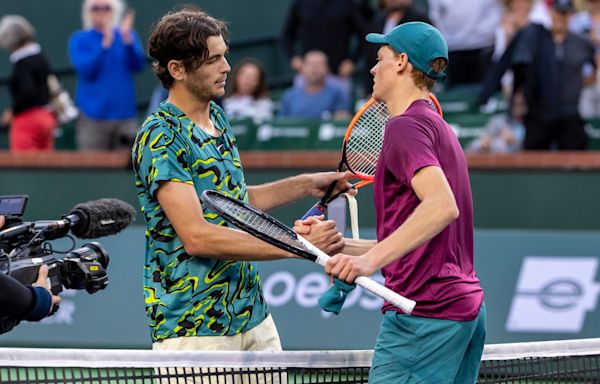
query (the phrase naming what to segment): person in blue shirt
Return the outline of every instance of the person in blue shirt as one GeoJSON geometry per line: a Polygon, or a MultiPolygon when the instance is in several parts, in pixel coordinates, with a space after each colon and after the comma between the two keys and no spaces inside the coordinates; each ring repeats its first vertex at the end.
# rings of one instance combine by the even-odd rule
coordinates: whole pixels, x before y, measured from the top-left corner
{"type": "Polygon", "coordinates": [[[346,119],[350,117],[350,104],[348,95],[340,88],[333,83],[326,81],[328,70],[328,64],[327,57],[322,51],[309,51],[304,56],[301,68],[301,72],[305,79],[303,87],[294,87],[286,91],[283,96],[280,115],[286,117],[296,117],[316,119],[327,119],[331,118],[340,119],[346,119]]]}
{"type": "Polygon", "coordinates": [[[130,147],[137,130],[135,88],[133,75],[141,71],[145,63],[145,55],[138,36],[134,29],[134,11],[123,12],[124,6],[121,0],[84,0],[82,12],[84,29],[74,33],[69,39],[69,56],[78,77],[76,100],[81,112],[77,125],[77,147],[82,150],[107,150],[130,147]]]}

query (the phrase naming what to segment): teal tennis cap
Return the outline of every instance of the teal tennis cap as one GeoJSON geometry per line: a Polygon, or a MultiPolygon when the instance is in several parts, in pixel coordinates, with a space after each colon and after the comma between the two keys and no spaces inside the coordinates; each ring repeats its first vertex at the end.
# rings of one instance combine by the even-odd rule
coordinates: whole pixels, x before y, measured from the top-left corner
{"type": "Polygon", "coordinates": [[[443,71],[439,73],[434,72],[430,65],[432,61],[438,58],[442,58],[448,61],[448,48],[446,43],[440,32],[435,28],[429,24],[422,22],[409,22],[397,26],[386,34],[369,33],[366,37],[367,42],[390,45],[391,48],[398,53],[406,53],[411,64],[429,77],[439,81],[444,79],[446,75],[443,71]]]}

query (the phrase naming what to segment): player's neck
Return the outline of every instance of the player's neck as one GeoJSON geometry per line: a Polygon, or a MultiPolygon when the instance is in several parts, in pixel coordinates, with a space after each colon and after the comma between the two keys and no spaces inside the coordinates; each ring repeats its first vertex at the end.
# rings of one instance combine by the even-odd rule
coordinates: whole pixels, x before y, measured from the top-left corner
{"type": "Polygon", "coordinates": [[[422,99],[427,100],[429,96],[429,92],[425,91],[413,86],[409,87],[396,87],[397,91],[392,96],[386,103],[388,109],[392,117],[393,116],[397,116],[403,114],[410,106],[414,101],[422,99]]]}
{"type": "Polygon", "coordinates": [[[210,100],[201,100],[193,96],[181,85],[174,85],[169,91],[169,95],[167,101],[174,105],[179,109],[196,124],[201,127],[209,133],[213,133],[212,131],[213,125],[210,119],[210,107],[209,109],[210,100]]]}

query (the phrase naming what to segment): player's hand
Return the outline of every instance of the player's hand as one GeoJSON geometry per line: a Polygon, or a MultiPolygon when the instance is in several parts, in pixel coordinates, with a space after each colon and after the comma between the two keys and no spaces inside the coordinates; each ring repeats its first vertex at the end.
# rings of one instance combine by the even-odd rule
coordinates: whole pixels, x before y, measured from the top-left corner
{"type": "Polygon", "coordinates": [[[5,219],[4,216],[0,215],[0,228],[2,228],[3,227],[5,223],[5,219]]]}
{"type": "Polygon", "coordinates": [[[377,270],[377,266],[372,263],[368,257],[362,256],[353,256],[339,253],[328,260],[325,267],[325,272],[329,275],[349,284],[353,283],[356,278],[360,276],[370,276],[377,270]]]}
{"type": "Polygon", "coordinates": [[[324,252],[330,255],[341,251],[345,245],[342,234],[337,230],[335,222],[331,220],[324,220],[324,215],[310,217],[304,220],[297,220],[294,225],[294,230],[311,243],[324,252]]]}
{"type": "MultiPolygon", "coordinates": [[[[293,230],[298,234],[304,237],[305,237],[310,234],[311,229],[313,221],[308,218],[303,220],[299,219],[294,222],[293,230]]],[[[319,216],[315,216],[313,217],[319,220],[324,220],[325,215],[317,215],[319,216]]]]}
{"type": "Polygon", "coordinates": [[[48,284],[48,269],[47,265],[42,265],[39,269],[38,274],[38,278],[33,284],[33,286],[42,287],[46,289],[51,295],[52,299],[52,305],[49,314],[54,312],[58,307],[61,300],[59,296],[52,294],[52,293],[48,284]]]}
{"type": "Polygon", "coordinates": [[[334,196],[338,193],[346,191],[352,195],[357,195],[357,189],[351,189],[352,185],[347,181],[352,178],[352,173],[347,171],[345,172],[326,172],[311,174],[312,180],[312,186],[310,192],[311,195],[318,198],[322,197],[326,192],[332,182],[337,181],[337,184],[333,193],[334,196]]]}

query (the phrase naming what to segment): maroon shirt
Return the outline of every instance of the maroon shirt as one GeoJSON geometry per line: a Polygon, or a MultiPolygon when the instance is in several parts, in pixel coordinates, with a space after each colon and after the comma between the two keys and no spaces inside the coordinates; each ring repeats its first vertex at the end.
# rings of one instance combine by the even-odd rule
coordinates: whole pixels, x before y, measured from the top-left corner
{"type": "MultiPolygon", "coordinates": [[[[483,300],[483,292],[473,268],[473,215],[471,191],[466,158],[456,136],[449,125],[433,110],[425,99],[413,102],[404,114],[392,118],[386,125],[383,148],[377,166],[374,188],[374,195],[377,219],[377,237],[379,242],[390,236],[409,216],[421,202],[412,188],[411,180],[417,171],[428,166],[436,166],[442,169],[454,194],[460,214],[458,218],[436,236],[411,252],[387,265],[382,270],[386,287],[417,302],[412,315],[460,321],[469,321],[476,318],[483,300]]],[[[386,302],[382,311],[399,309],[386,302]]]]}

